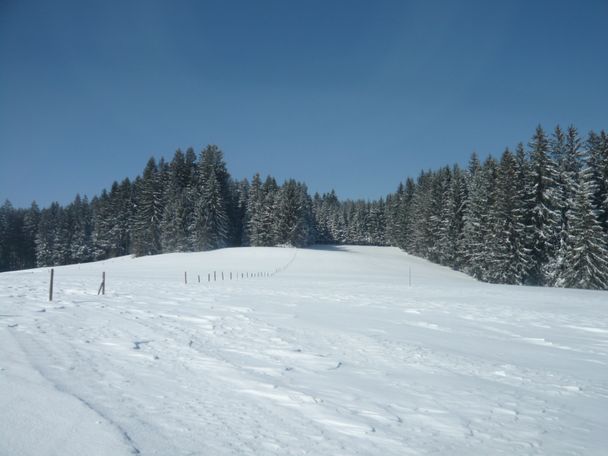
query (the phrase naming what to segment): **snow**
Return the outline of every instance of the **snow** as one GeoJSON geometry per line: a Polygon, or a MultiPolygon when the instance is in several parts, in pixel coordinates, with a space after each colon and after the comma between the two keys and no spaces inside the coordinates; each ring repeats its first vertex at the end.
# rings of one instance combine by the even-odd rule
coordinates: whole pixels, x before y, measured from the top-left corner
{"type": "Polygon", "coordinates": [[[0,454],[13,455],[287,455],[406,455],[410,454],[525,455],[599,455],[608,452],[608,294],[604,292],[485,284],[389,247],[320,247],[312,249],[270,248],[242,248],[137,258],[124,257],[101,262],[55,268],[55,301],[48,302],[49,269],[0,273],[0,454]],[[102,271],[107,272],[106,296],[97,296],[102,271]],[[218,271],[218,282],[207,282],[213,271],[218,271]],[[257,272],[275,273],[264,277],[250,277],[257,272]]]}

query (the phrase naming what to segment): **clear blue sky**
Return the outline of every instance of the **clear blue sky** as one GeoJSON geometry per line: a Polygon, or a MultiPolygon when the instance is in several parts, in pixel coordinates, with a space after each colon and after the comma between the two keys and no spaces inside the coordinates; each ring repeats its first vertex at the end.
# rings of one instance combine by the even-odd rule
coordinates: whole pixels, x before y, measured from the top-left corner
{"type": "Polygon", "coordinates": [[[66,204],[78,193],[94,196],[114,181],[139,174],[150,156],[171,158],[176,149],[193,146],[197,152],[209,142],[222,147],[231,174],[238,179],[259,173],[306,181],[311,192],[335,189],[340,197],[376,198],[394,190],[400,181],[425,169],[453,163],[466,164],[471,152],[499,155],[505,147],[528,140],[538,122],[547,128],[574,123],[583,132],[608,128],[608,1],[296,1],[54,1],[0,0],[0,197],[24,208],[34,199],[44,206],[55,200],[66,204]]]}

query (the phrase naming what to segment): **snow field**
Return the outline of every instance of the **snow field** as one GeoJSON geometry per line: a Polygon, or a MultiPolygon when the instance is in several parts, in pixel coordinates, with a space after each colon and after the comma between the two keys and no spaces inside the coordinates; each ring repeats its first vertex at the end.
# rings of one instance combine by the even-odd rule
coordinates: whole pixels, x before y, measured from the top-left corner
{"type": "Polygon", "coordinates": [[[0,274],[0,454],[39,455],[123,454],[166,455],[340,455],[473,454],[514,455],[604,454],[608,448],[608,301],[606,292],[488,285],[388,247],[319,247],[314,249],[244,248],[132,258],[126,257],[95,263],[55,268],[55,301],[48,302],[48,268],[0,274]],[[208,272],[275,272],[274,276],[207,283],[208,272]],[[107,274],[106,296],[96,296],[102,270],[107,274]],[[407,285],[410,268],[413,287],[407,285]]]}

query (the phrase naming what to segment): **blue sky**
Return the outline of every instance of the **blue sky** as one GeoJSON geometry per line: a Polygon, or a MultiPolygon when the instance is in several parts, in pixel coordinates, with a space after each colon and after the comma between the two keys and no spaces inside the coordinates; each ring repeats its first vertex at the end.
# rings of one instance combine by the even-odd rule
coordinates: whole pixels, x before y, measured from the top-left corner
{"type": "Polygon", "coordinates": [[[0,0],[0,197],[24,208],[33,200],[44,206],[55,200],[66,204],[78,193],[93,196],[116,180],[140,174],[149,156],[171,158],[176,149],[192,146],[198,151],[211,142],[222,147],[231,174],[237,178],[270,173],[279,180],[291,177],[307,182],[311,192],[335,189],[341,198],[378,198],[394,190],[400,181],[425,169],[455,163],[466,164],[471,152],[499,155],[505,147],[528,140],[539,122],[548,129],[573,123],[583,132],[608,128],[607,1],[287,1],[52,1],[0,0]]]}

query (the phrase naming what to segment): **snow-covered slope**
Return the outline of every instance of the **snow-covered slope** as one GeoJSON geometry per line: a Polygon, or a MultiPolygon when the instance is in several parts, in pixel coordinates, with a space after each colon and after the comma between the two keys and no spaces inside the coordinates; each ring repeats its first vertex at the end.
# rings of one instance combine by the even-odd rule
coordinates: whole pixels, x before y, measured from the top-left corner
{"type": "Polygon", "coordinates": [[[608,453],[608,292],[487,285],[391,248],[336,247],[301,250],[276,248],[248,248],[114,260],[55,268],[55,301],[48,302],[48,269],[0,274],[0,455],[116,455],[140,453],[144,455],[398,455],[434,453],[448,455],[599,455],[608,453]],[[107,276],[106,296],[96,296],[103,270],[107,276]],[[270,276],[252,277],[254,273],[274,273],[270,276]]]}

